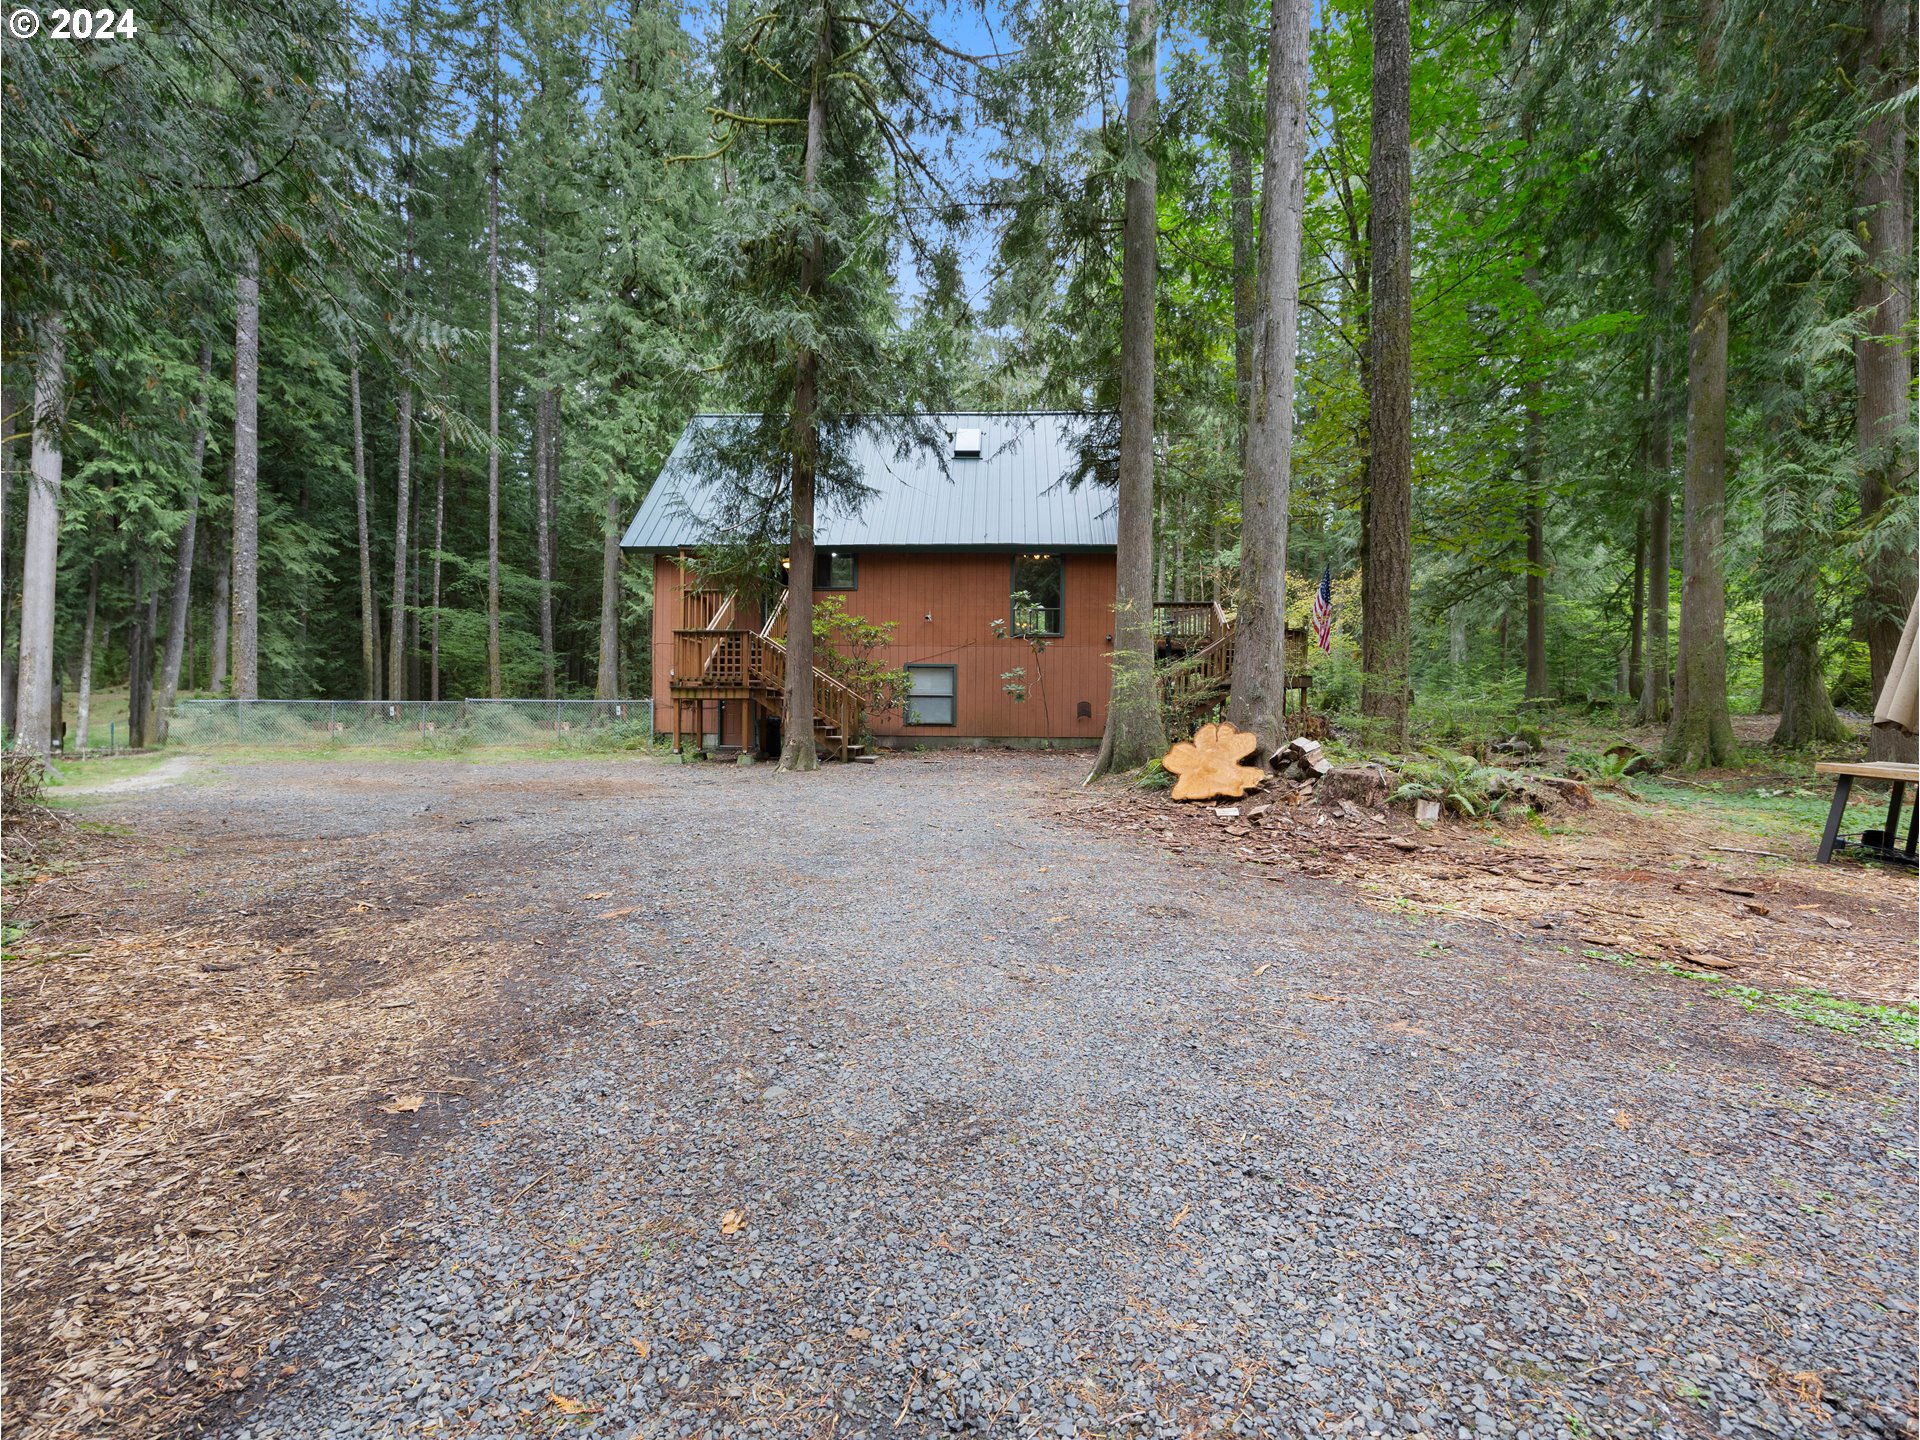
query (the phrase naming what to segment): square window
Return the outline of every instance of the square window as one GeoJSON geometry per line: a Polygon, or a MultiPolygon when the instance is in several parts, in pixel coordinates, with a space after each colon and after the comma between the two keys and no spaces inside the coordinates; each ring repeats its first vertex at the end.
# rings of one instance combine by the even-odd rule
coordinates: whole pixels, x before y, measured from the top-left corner
{"type": "Polygon", "coordinates": [[[1013,633],[1018,636],[1057,637],[1063,634],[1064,600],[1064,558],[1058,555],[1016,555],[1013,561],[1010,605],[1013,617],[1013,633]]]}
{"type": "Polygon", "coordinates": [[[817,550],[815,554],[814,577],[814,589],[819,590],[851,591],[857,589],[857,557],[851,553],[840,553],[817,550]]]}
{"type": "Polygon", "coordinates": [[[909,680],[909,691],[904,708],[905,724],[953,726],[956,722],[957,667],[949,665],[910,665],[905,667],[909,680]]]}

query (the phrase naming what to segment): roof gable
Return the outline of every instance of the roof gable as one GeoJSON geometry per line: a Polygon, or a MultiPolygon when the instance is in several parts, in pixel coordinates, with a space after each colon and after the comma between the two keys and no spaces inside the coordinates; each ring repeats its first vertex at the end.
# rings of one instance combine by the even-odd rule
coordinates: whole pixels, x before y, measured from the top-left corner
{"type": "MultiPolygon", "coordinates": [[[[1079,450],[1090,417],[1064,412],[1014,413],[955,412],[936,417],[949,432],[980,431],[979,456],[952,455],[943,474],[939,458],[917,450],[901,458],[892,441],[876,436],[856,441],[855,465],[874,493],[854,512],[842,513],[824,504],[816,522],[816,543],[825,548],[1112,550],[1118,533],[1113,492],[1094,483],[1067,484],[1079,467],[1079,450]]],[[[693,549],[716,538],[721,519],[718,496],[692,472],[685,458],[697,427],[723,422],[726,417],[697,416],[690,423],[624,535],[623,548],[645,551],[693,549]]]]}

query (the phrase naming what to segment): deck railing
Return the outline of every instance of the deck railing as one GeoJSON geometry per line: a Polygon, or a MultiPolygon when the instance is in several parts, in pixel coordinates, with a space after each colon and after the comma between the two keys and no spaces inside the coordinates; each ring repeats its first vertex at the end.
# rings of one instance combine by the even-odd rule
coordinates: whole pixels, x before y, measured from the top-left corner
{"type": "Polygon", "coordinates": [[[1218,639],[1229,626],[1223,609],[1216,601],[1175,601],[1171,602],[1156,602],[1153,608],[1156,638],[1185,648],[1209,644],[1218,639]]]}
{"type": "MultiPolygon", "coordinates": [[[[859,693],[816,666],[814,670],[814,708],[816,717],[837,732],[843,758],[861,730],[867,702],[859,693]]],[[[756,637],[777,666],[780,692],[784,694],[787,653],[782,643],[763,637],[756,637]]]]}
{"type": "Polygon", "coordinates": [[[732,592],[712,589],[689,589],[682,592],[682,622],[685,629],[713,629],[722,626],[733,607],[734,597],[732,592]]]}
{"type": "MultiPolygon", "coordinates": [[[[788,656],[784,645],[761,632],[739,629],[700,629],[674,631],[674,664],[670,684],[676,691],[731,690],[756,694],[770,701],[785,694],[788,656]]],[[[834,731],[843,757],[859,732],[866,705],[864,699],[846,684],[814,667],[815,717],[834,731]]]]}

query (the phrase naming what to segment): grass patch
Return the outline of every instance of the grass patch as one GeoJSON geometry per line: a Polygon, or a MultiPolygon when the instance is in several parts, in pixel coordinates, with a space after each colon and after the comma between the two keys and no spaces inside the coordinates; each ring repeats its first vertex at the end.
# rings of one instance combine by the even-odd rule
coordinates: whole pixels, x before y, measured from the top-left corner
{"type": "Polygon", "coordinates": [[[45,798],[51,802],[62,798],[53,792],[62,788],[77,791],[139,776],[157,767],[166,757],[160,753],[152,754],[57,760],[48,778],[45,798]]]}
{"type": "MultiPolygon", "coordinates": [[[[1639,777],[1642,796],[1677,810],[1712,818],[1751,834],[1784,840],[1817,838],[1823,829],[1834,791],[1830,780],[1804,773],[1763,773],[1735,786],[1719,780],[1681,783],[1667,777],[1639,777]]],[[[1886,792],[1857,781],[1841,829],[1850,834],[1865,828],[1878,828],[1886,816],[1886,792]]]]}
{"type": "Polygon", "coordinates": [[[539,741],[503,740],[492,742],[450,733],[403,743],[373,745],[340,740],[310,744],[250,744],[184,748],[177,753],[196,753],[225,766],[301,761],[375,764],[435,760],[471,764],[566,760],[586,757],[658,759],[672,755],[669,745],[589,742],[582,734],[547,737],[539,741]]]}
{"type": "Polygon", "coordinates": [[[1809,988],[1778,991],[1744,984],[1720,973],[1701,970],[1679,962],[1655,959],[1599,949],[1581,952],[1589,959],[1609,961],[1623,968],[1651,970],[1699,983],[1712,993],[1751,1012],[1768,1010],[1780,1013],[1799,1022],[1844,1035],[1867,1048],[1892,1051],[1920,1050],[1920,1006],[1852,1001],[1809,988]]]}

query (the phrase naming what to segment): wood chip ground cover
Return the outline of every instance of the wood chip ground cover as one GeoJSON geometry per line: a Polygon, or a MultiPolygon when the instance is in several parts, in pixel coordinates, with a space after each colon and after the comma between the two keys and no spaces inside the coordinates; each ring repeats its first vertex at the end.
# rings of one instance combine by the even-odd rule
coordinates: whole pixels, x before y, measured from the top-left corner
{"type": "Polygon", "coordinates": [[[1067,810],[1089,822],[1146,836],[1183,856],[1211,856],[1272,868],[1277,883],[1340,882],[1370,904],[1422,913],[1463,917],[1550,939],[1573,953],[1620,956],[1726,973],[1745,987],[1784,992],[1809,989],[1872,1005],[1910,1007],[1920,1000],[1913,927],[1919,890],[1912,872],[1851,861],[1817,867],[1810,863],[1819,835],[1767,842],[1784,860],[1739,853],[1757,846],[1756,837],[1712,815],[1671,809],[1600,791],[1591,810],[1556,813],[1549,828],[1514,819],[1479,824],[1450,819],[1431,829],[1419,829],[1404,806],[1338,807],[1298,800],[1284,784],[1276,804],[1253,818],[1215,813],[1224,807],[1176,803],[1160,791],[1111,788],[1100,802],[1067,810]]]}
{"type": "Polygon", "coordinates": [[[55,818],[56,841],[38,847],[40,870],[8,883],[5,1028],[5,1419],[10,1435],[167,1432],[259,1375],[267,1344],[312,1300],[351,1273],[376,1274],[391,1260],[390,1220],[404,1211],[416,1145],[481,1100],[549,1022],[510,1013],[516,981],[561,923],[556,905],[526,906],[507,880],[558,859],[494,845],[481,865],[464,858],[471,816],[421,836],[268,834],[221,817],[197,832],[142,825],[140,833],[55,818]]]}

